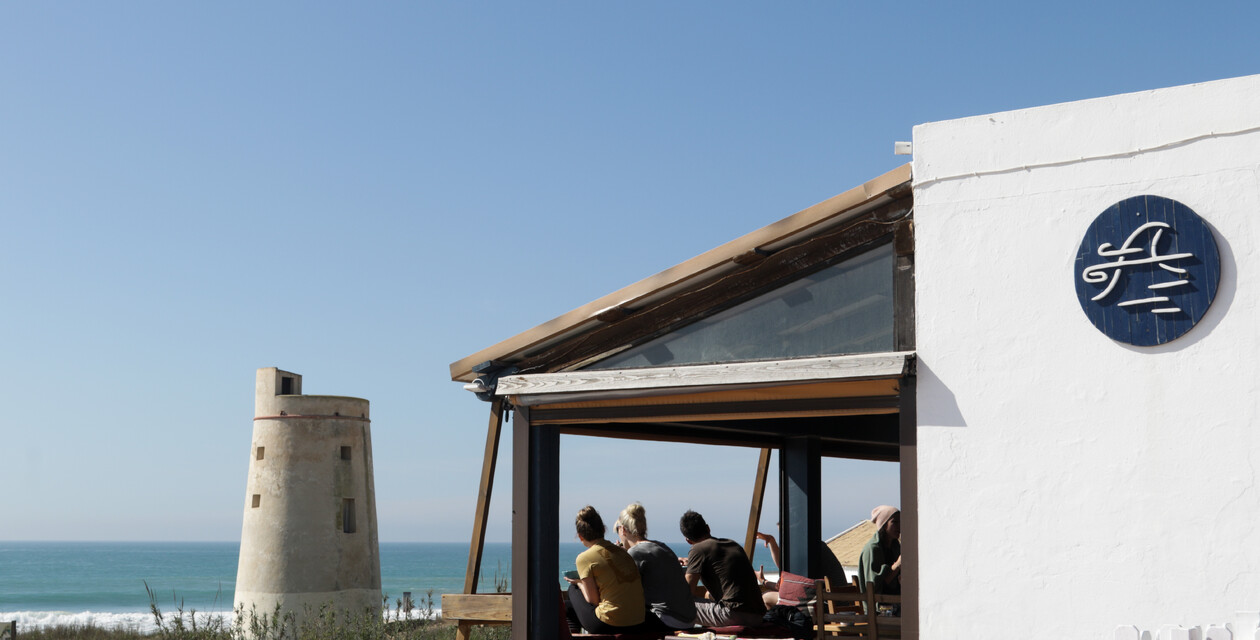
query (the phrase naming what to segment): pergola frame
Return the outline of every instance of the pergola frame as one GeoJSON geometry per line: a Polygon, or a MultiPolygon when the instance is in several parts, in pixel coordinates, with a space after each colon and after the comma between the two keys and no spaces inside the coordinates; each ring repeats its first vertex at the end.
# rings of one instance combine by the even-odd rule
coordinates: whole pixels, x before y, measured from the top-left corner
{"type": "MultiPolygon", "coordinates": [[[[557,523],[560,461],[559,446],[561,434],[757,447],[762,450],[753,489],[746,548],[751,553],[772,449],[779,449],[781,548],[785,570],[812,576],[821,575],[821,459],[825,456],[900,461],[904,537],[911,531],[916,491],[914,467],[914,389],[913,357],[906,355],[906,372],[896,378],[901,393],[895,398],[897,412],[889,414],[872,413],[828,418],[775,418],[685,423],[618,422],[613,407],[601,422],[566,423],[563,409],[537,420],[540,409],[519,406],[514,412],[512,426],[513,467],[512,592],[526,596],[512,598],[515,640],[552,638],[556,632],[556,574],[559,534],[557,523]]],[[[914,595],[913,543],[903,545],[903,582],[908,602],[914,595]]],[[[914,606],[906,606],[906,627],[913,629],[914,606]]]]}
{"type": "Polygon", "coordinates": [[[510,611],[486,616],[486,620],[512,620],[514,640],[554,638],[558,635],[556,568],[558,564],[559,437],[573,435],[754,447],[761,449],[744,545],[751,555],[772,449],[778,449],[783,569],[807,575],[821,575],[821,457],[836,457],[899,461],[901,475],[903,616],[904,637],[917,638],[917,476],[915,462],[915,417],[913,233],[907,166],[860,187],[453,364],[452,378],[469,381],[472,361],[487,356],[474,389],[492,401],[482,477],[464,593],[475,594],[495,465],[505,412],[512,410],[512,565],[510,611]],[[888,241],[894,245],[894,353],[617,371],[588,371],[581,368],[628,344],[638,344],[801,276],[888,241]]]}

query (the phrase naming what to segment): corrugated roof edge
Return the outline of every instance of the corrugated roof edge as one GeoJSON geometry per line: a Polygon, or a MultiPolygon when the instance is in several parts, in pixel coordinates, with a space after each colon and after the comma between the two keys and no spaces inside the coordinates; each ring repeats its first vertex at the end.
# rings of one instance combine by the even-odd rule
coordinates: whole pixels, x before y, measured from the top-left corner
{"type": "Polygon", "coordinates": [[[568,338],[598,324],[597,315],[611,308],[630,306],[705,274],[756,248],[768,247],[807,230],[836,221],[845,214],[857,214],[871,206],[890,191],[911,181],[911,164],[906,164],[856,187],[637,282],[452,363],[450,369],[452,380],[470,382],[476,378],[471,368],[481,363],[493,360],[510,360],[514,355],[568,338]]]}

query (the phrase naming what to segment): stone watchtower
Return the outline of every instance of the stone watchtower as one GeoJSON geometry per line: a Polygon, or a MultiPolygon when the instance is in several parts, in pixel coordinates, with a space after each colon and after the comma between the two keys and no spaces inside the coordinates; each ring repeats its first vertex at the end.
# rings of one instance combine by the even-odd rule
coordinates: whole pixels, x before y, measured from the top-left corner
{"type": "Polygon", "coordinates": [[[257,370],[254,423],[234,605],[271,616],[278,602],[283,612],[293,612],[301,621],[306,605],[314,612],[324,605],[358,614],[369,608],[379,615],[382,603],[380,563],[374,488],[368,400],[350,397],[301,395],[302,376],[274,368],[257,370]]]}

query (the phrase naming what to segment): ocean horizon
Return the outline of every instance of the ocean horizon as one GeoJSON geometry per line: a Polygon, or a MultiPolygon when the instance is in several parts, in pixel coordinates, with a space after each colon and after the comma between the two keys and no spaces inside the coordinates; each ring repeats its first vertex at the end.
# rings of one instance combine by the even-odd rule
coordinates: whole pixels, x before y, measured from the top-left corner
{"type": "MultiPolygon", "coordinates": [[[[81,625],[149,631],[156,630],[146,586],[153,592],[156,604],[168,618],[178,610],[231,619],[240,542],[124,542],[0,541],[0,621],[18,621],[19,629],[63,625],[81,625]]],[[[463,591],[469,544],[453,542],[381,542],[382,591],[392,609],[406,592],[419,607],[431,591],[434,610],[440,612],[440,594],[463,591]]],[[[495,580],[509,580],[511,569],[511,542],[485,543],[478,592],[495,592],[495,580]]],[[[562,542],[559,546],[558,586],[562,572],[573,568],[574,557],[584,548],[577,542],[562,542]]],[[[669,542],[674,551],[685,556],[686,544],[669,542]]]]}
{"type": "MultiPolygon", "coordinates": [[[[67,624],[156,630],[146,586],[153,592],[156,604],[168,618],[182,607],[183,611],[231,619],[240,542],[14,542],[0,542],[0,621],[18,621],[19,629],[67,624]]],[[[382,594],[388,597],[391,608],[407,591],[418,604],[432,591],[435,610],[440,610],[440,594],[463,591],[469,543],[381,542],[382,594]]],[[[495,576],[505,579],[510,575],[510,543],[486,543],[478,591],[493,591],[495,576]]]]}

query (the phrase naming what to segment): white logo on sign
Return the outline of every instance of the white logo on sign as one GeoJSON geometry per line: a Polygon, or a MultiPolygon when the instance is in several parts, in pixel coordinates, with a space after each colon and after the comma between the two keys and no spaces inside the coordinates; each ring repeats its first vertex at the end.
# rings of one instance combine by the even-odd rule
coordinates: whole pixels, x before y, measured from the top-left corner
{"type": "MultiPolygon", "coordinates": [[[[1171,228],[1169,224],[1162,222],[1148,222],[1132,232],[1120,248],[1112,248],[1112,243],[1102,243],[1096,251],[1099,256],[1108,259],[1115,258],[1114,262],[1103,263],[1086,267],[1081,275],[1085,282],[1098,283],[1110,280],[1106,288],[1090,300],[1098,301],[1108,296],[1115,288],[1124,269],[1154,263],[1166,271],[1177,275],[1186,274],[1186,270],[1165,263],[1194,257],[1193,253],[1159,254],[1157,246],[1165,229],[1171,228]],[[1153,229],[1148,249],[1134,245],[1141,234],[1153,229]],[[1144,252],[1149,255],[1132,259],[1128,257],[1144,252]]],[[[1119,302],[1117,306],[1123,307],[1146,304],[1156,304],[1170,302],[1170,297],[1162,295],[1154,295],[1150,297],[1119,302]]],[[[1149,285],[1148,289],[1158,293],[1164,290],[1189,284],[1189,280],[1179,278],[1149,285]]],[[[1151,308],[1152,313],[1173,313],[1181,311],[1178,306],[1151,308]]]]}

